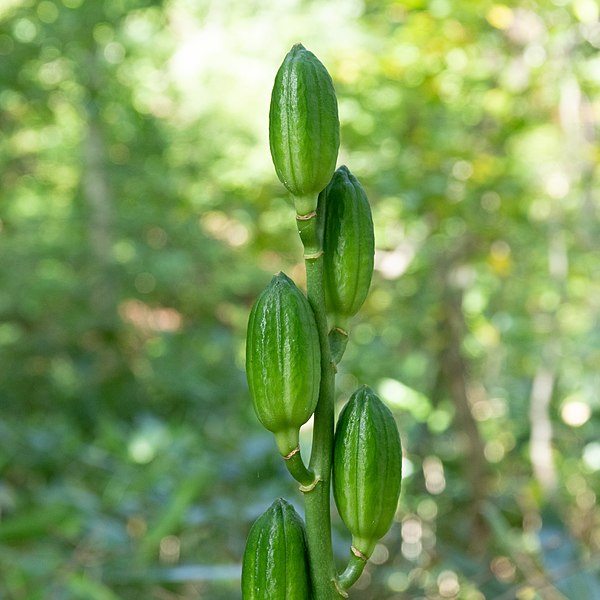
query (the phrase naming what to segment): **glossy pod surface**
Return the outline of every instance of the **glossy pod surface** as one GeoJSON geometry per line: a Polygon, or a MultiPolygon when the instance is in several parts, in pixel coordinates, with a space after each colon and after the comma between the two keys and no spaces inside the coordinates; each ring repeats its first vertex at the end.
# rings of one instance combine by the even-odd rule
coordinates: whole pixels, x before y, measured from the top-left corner
{"type": "Polygon", "coordinates": [[[247,540],[242,567],[242,600],[308,600],[310,596],[310,586],[308,570],[304,525],[301,519],[292,506],[279,497],[252,526],[247,540]]]}
{"type": "Polygon", "coordinates": [[[295,44],[287,55],[277,73],[272,93],[269,118],[269,136],[271,153],[276,171],[280,180],[293,195],[301,197],[312,196],[314,207],[303,207],[308,212],[316,207],[316,196],[329,182],[335,169],[339,145],[339,122],[336,96],[330,75],[315,55],[300,44],[295,44]]]}
{"type": "Polygon", "coordinates": [[[361,185],[346,167],[342,166],[335,173],[331,181],[321,195],[320,201],[325,203],[324,272],[328,311],[349,317],[356,314],[366,299],[369,290],[374,264],[374,235],[372,217],[368,199],[361,185]]]}
{"type": "Polygon", "coordinates": [[[263,425],[274,433],[280,453],[285,456],[298,446],[298,430],[310,417],[315,409],[318,398],[320,378],[320,351],[317,328],[312,310],[305,296],[285,274],[279,273],[273,277],[269,285],[260,295],[250,313],[248,325],[246,351],[246,370],[249,387],[256,414],[263,425]]]}
{"type": "Polygon", "coordinates": [[[353,546],[366,558],[370,557],[376,543],[389,529],[397,507],[401,483],[402,451],[398,432],[392,413],[369,387],[364,386],[353,394],[340,415],[336,429],[334,447],[333,487],[336,504],[343,520],[352,535],[353,546]]]}

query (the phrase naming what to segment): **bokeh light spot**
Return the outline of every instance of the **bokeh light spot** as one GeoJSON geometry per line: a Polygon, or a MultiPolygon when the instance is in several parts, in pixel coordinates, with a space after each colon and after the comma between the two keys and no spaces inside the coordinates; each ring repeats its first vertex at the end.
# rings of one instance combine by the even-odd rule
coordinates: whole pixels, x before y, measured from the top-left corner
{"type": "Polygon", "coordinates": [[[498,556],[493,559],[490,566],[493,573],[498,580],[504,583],[509,583],[513,581],[516,575],[516,566],[508,557],[502,556],[498,556]]]}
{"type": "Polygon", "coordinates": [[[486,16],[488,22],[495,28],[503,30],[507,29],[513,24],[513,13],[512,9],[505,5],[501,4],[494,4],[489,10],[486,16]]]}
{"type": "Polygon", "coordinates": [[[571,399],[567,399],[563,404],[561,410],[561,417],[566,424],[572,427],[581,427],[591,418],[591,407],[584,401],[577,398],[573,398],[571,399]]]}
{"type": "Polygon", "coordinates": [[[428,492],[435,495],[441,494],[444,490],[446,486],[443,464],[439,458],[435,456],[428,456],[423,462],[423,470],[425,478],[425,485],[428,492]]]}
{"type": "Polygon", "coordinates": [[[176,535],[169,535],[162,538],[159,545],[160,551],[160,558],[161,562],[172,564],[178,562],[180,554],[180,549],[181,545],[180,540],[176,535]]]}
{"type": "Polygon", "coordinates": [[[439,594],[444,598],[453,598],[460,592],[460,586],[457,575],[454,571],[446,570],[441,572],[437,579],[439,594]]]}
{"type": "Polygon", "coordinates": [[[44,0],[40,2],[37,8],[37,13],[41,21],[49,24],[54,22],[58,17],[58,9],[54,3],[48,0],[44,0]]]}
{"type": "Polygon", "coordinates": [[[34,22],[26,18],[22,18],[15,22],[13,29],[13,33],[16,39],[20,42],[24,43],[28,43],[34,40],[37,34],[37,27],[34,22]]]}
{"type": "Polygon", "coordinates": [[[409,578],[405,573],[397,571],[389,575],[387,582],[388,587],[391,591],[398,592],[403,592],[407,590],[410,584],[409,578]]]}
{"type": "Polygon", "coordinates": [[[600,442],[591,442],[585,446],[583,452],[583,460],[586,466],[593,471],[597,471],[600,470],[600,442]]]}

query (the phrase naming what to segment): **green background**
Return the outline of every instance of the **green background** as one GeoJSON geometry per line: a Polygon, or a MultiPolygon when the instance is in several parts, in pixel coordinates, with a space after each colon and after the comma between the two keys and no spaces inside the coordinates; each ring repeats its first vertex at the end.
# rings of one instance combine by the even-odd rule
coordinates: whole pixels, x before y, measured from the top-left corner
{"type": "MultiPolygon", "coordinates": [[[[251,304],[275,272],[283,270],[303,287],[304,275],[293,210],[271,164],[268,147],[268,105],[274,75],[287,50],[298,41],[317,54],[332,75],[339,100],[342,144],[338,164],[347,164],[365,187],[372,205],[377,246],[376,267],[370,296],[351,326],[351,339],[338,376],[338,410],[359,383],[376,389],[396,416],[405,452],[403,491],[395,522],[350,596],[355,599],[588,599],[600,597],[600,513],[596,505],[600,483],[600,232],[599,215],[600,27],[596,0],[566,0],[513,2],[352,0],[169,0],[1,0],[0,21],[0,597],[8,600],[239,599],[239,566],[249,525],[280,494],[301,508],[301,498],[252,410],[244,374],[245,327],[251,304]]],[[[334,547],[340,569],[346,558],[349,537],[334,512],[334,547]]]]}

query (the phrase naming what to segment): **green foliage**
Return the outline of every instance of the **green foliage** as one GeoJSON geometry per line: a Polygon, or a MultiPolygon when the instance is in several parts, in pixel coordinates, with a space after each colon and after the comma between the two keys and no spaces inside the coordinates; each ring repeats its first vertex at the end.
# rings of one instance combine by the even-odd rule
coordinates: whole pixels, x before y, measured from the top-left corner
{"type": "MultiPolygon", "coordinates": [[[[355,597],[363,600],[411,597],[521,598],[578,588],[592,590],[599,547],[597,492],[600,488],[598,370],[600,364],[598,213],[598,6],[586,0],[509,3],[432,0],[341,2],[246,2],[10,0],[0,3],[0,594],[10,600],[46,598],[237,597],[240,556],[250,524],[276,496],[294,493],[266,435],[255,421],[243,374],[243,343],[250,304],[279,268],[301,283],[300,249],[285,192],[272,173],[265,125],[273,73],[287,49],[301,38],[325,61],[336,83],[341,127],[341,162],[352,165],[371,200],[377,245],[373,290],[355,320],[337,380],[339,409],[361,381],[368,381],[393,412],[403,433],[405,465],[399,524],[373,551],[377,566],[357,582],[355,597]],[[543,507],[551,497],[570,551],[548,555],[543,507]],[[550,446],[537,446],[549,462],[552,493],[530,458],[539,438],[535,423],[551,426],[550,446]]],[[[348,538],[336,519],[338,564],[345,560],[348,538]]]]}

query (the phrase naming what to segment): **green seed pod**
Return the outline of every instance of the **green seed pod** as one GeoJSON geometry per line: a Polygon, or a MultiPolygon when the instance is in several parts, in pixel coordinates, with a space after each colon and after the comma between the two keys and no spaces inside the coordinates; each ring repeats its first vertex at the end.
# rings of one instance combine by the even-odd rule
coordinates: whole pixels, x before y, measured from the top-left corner
{"type": "Polygon", "coordinates": [[[337,425],[334,444],[333,487],[336,504],[342,518],[352,535],[352,546],[367,559],[371,556],[376,543],[389,529],[396,510],[400,492],[401,482],[402,451],[398,432],[392,413],[369,387],[363,386],[353,394],[340,415],[337,425]]]}
{"type": "Polygon", "coordinates": [[[304,526],[303,522],[292,506],[283,499],[279,498],[259,517],[250,530],[243,559],[242,572],[242,600],[308,600],[310,596],[310,584],[304,526]]]}
{"type": "Polygon", "coordinates": [[[287,55],[277,73],[272,93],[269,120],[269,134],[271,154],[278,177],[295,198],[298,214],[307,214],[316,209],[318,193],[329,183],[334,171],[339,147],[339,122],[336,96],[330,75],[315,55],[300,44],[295,44],[287,55]]]}
{"type": "Polygon", "coordinates": [[[317,329],[312,308],[304,295],[284,273],[275,275],[267,288],[262,292],[252,309],[249,317],[246,348],[246,369],[249,388],[256,414],[263,425],[275,434],[276,443],[281,454],[285,456],[298,447],[299,428],[310,418],[317,404],[320,380],[320,349],[317,329]]]}
{"type": "Polygon", "coordinates": [[[324,264],[324,272],[328,311],[347,317],[353,316],[361,307],[368,293],[374,266],[374,235],[372,218],[368,200],[363,188],[358,181],[345,166],[341,166],[335,173],[330,183],[320,195],[320,202],[325,203],[324,264]]]}

